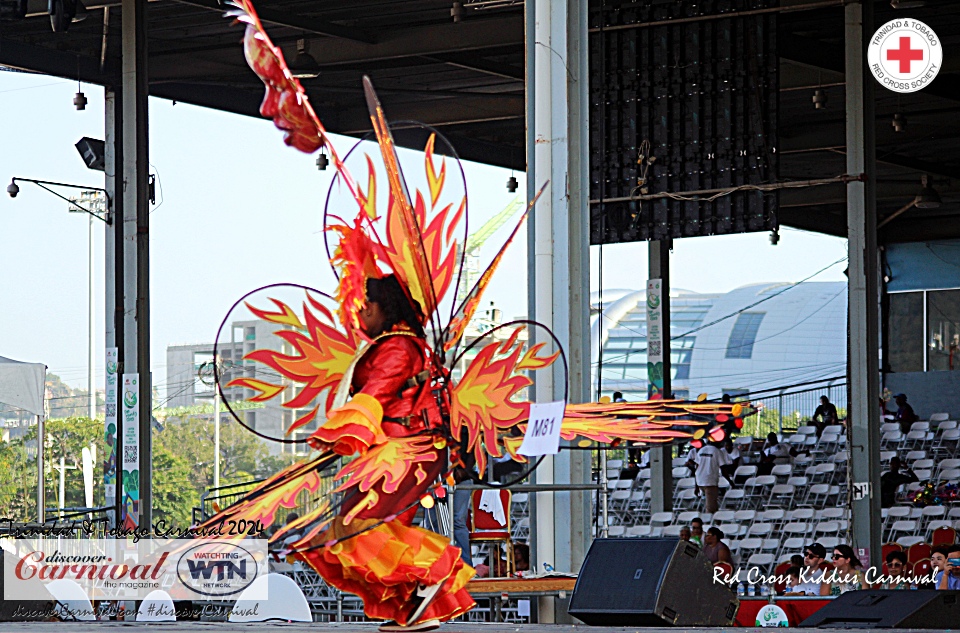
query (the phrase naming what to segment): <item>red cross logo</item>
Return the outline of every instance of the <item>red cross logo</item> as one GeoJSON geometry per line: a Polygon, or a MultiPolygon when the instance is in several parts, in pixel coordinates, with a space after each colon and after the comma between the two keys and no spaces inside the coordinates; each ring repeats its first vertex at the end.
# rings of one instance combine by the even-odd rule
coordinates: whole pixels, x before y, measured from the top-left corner
{"type": "Polygon", "coordinates": [[[899,61],[899,73],[904,74],[910,74],[911,61],[922,61],[924,57],[923,49],[911,49],[910,44],[911,37],[902,35],[899,39],[899,49],[889,49],[887,52],[887,61],[899,61]]]}

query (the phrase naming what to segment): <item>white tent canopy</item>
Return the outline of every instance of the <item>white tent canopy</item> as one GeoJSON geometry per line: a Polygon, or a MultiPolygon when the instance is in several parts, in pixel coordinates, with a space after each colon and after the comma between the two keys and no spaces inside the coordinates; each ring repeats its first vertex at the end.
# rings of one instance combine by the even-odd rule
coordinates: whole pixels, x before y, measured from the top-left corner
{"type": "Polygon", "coordinates": [[[44,399],[46,366],[42,363],[28,363],[0,357],[0,403],[24,410],[39,416],[44,416],[44,399]]]}

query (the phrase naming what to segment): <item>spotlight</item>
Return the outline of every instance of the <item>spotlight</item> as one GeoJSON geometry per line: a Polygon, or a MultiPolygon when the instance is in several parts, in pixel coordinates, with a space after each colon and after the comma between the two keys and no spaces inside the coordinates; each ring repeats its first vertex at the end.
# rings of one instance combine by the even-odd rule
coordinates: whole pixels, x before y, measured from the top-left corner
{"type": "Polygon", "coordinates": [[[518,181],[512,174],[508,180],[506,186],[508,192],[513,193],[517,191],[518,187],[518,181]]]}
{"type": "Polygon", "coordinates": [[[450,14],[452,18],[454,23],[460,23],[465,13],[462,2],[453,2],[450,14]]]}
{"type": "Polygon", "coordinates": [[[819,88],[814,92],[812,97],[812,101],[816,109],[822,109],[826,107],[828,100],[826,92],[819,88]]]}
{"type": "Polygon", "coordinates": [[[771,231],[769,238],[771,245],[777,245],[780,239],[779,230],[778,226],[771,231]]]}
{"type": "Polygon", "coordinates": [[[89,102],[82,91],[78,91],[73,99],[73,103],[78,111],[82,111],[85,110],[86,104],[89,102]]]}
{"type": "Polygon", "coordinates": [[[297,39],[297,54],[293,61],[289,66],[292,75],[299,79],[308,79],[317,77],[320,73],[320,66],[314,57],[309,54],[306,39],[297,39]]]}
{"type": "Polygon", "coordinates": [[[89,169],[103,171],[105,170],[105,142],[101,140],[88,137],[83,137],[74,145],[89,169]]]}
{"type": "Polygon", "coordinates": [[[902,132],[906,129],[907,122],[906,118],[900,113],[895,113],[891,122],[894,129],[896,133],[902,132]]]}
{"type": "Polygon", "coordinates": [[[56,33],[64,33],[68,31],[69,27],[77,13],[77,6],[78,0],[48,0],[48,11],[52,30],[56,33]]]}
{"type": "Polygon", "coordinates": [[[941,207],[941,198],[938,192],[934,190],[931,184],[931,177],[924,174],[921,178],[922,187],[916,196],[914,206],[921,209],[935,209],[941,207]]]}
{"type": "Polygon", "coordinates": [[[322,171],[326,170],[329,163],[328,159],[322,149],[316,160],[316,165],[318,170],[322,171]]]}
{"type": "Polygon", "coordinates": [[[13,181],[11,181],[10,185],[5,189],[11,198],[15,198],[18,194],[20,190],[18,185],[13,181]]]}

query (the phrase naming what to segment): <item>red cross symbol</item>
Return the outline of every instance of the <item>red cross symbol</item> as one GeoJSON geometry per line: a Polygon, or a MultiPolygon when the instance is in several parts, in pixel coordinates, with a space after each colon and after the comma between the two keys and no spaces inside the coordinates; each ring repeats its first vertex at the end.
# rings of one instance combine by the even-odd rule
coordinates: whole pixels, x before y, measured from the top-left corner
{"type": "Polygon", "coordinates": [[[888,61],[899,61],[899,72],[907,75],[910,71],[911,61],[922,61],[924,56],[922,49],[911,49],[910,44],[911,37],[907,36],[903,36],[899,38],[899,49],[888,49],[887,56],[888,61]]]}

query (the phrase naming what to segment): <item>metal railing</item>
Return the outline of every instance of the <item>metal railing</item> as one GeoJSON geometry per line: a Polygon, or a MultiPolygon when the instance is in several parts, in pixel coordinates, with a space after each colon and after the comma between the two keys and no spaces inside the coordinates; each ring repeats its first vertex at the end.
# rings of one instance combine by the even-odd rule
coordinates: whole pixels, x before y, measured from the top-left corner
{"type": "Polygon", "coordinates": [[[825,395],[837,407],[839,419],[845,419],[848,405],[846,376],[840,376],[817,381],[755,392],[741,396],[759,409],[758,414],[746,419],[742,433],[760,437],[770,432],[793,431],[805,421],[810,420],[820,403],[820,397],[825,395]]]}

